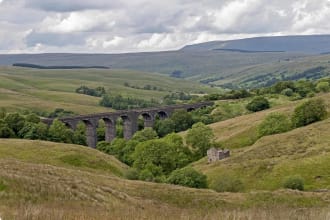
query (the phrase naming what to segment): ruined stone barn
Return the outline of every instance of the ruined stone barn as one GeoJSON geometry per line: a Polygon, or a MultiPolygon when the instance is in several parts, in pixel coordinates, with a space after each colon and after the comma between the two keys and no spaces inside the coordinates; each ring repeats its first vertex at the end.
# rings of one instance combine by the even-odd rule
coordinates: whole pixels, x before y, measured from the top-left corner
{"type": "Polygon", "coordinates": [[[221,150],[223,149],[217,149],[213,147],[211,148],[207,151],[208,163],[209,161],[209,163],[221,160],[230,156],[230,151],[227,149],[221,150]]]}

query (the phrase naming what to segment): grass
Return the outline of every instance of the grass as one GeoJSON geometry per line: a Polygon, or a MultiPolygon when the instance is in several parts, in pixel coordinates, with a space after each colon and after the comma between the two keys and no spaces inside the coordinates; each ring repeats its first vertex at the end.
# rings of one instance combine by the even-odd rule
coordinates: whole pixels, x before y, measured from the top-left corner
{"type": "Polygon", "coordinates": [[[330,155],[330,136],[329,132],[330,124],[330,119],[329,119],[281,134],[263,137],[251,146],[239,149],[232,150],[232,156],[225,160],[212,164],[207,164],[206,158],[194,164],[194,167],[207,175],[210,182],[227,175],[231,175],[238,178],[242,181],[246,191],[257,190],[274,190],[282,188],[283,181],[287,176],[299,175],[305,180],[305,190],[329,189],[330,185],[330,177],[329,173],[330,165],[329,161],[330,155]]]}
{"type": "Polygon", "coordinates": [[[190,93],[210,92],[217,90],[187,80],[170,78],[163,75],[127,70],[106,70],[90,69],[68,70],[41,70],[24,68],[8,67],[0,67],[0,106],[10,110],[23,110],[46,111],[50,112],[57,108],[62,108],[81,114],[109,111],[109,109],[98,105],[100,98],[75,93],[75,89],[83,85],[93,88],[103,86],[110,93],[150,100],[152,98],[160,100],[164,95],[177,91],[182,91],[190,93]],[[162,89],[165,91],[159,91],[136,89],[124,86],[125,82],[131,85],[142,87],[146,85],[152,85],[162,89]]]}
{"type": "Polygon", "coordinates": [[[45,164],[70,168],[74,168],[76,167],[83,170],[93,170],[93,172],[97,172],[112,175],[122,176],[127,167],[112,156],[104,154],[96,150],[89,148],[76,145],[66,145],[43,141],[29,141],[18,139],[0,139],[0,159],[11,159],[41,164],[45,164]]]}

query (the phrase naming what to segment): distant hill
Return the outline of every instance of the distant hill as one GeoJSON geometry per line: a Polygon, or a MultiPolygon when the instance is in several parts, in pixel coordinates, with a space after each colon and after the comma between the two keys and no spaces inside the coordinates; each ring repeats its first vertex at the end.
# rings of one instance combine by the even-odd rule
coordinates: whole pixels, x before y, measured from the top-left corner
{"type": "MultiPolygon", "coordinates": [[[[311,36],[291,36],[269,37],[261,37],[237,40],[223,41],[216,41],[186,46],[180,50],[173,51],[142,53],[110,54],[75,54],[63,53],[41,54],[22,54],[0,55],[0,65],[11,65],[18,63],[33,64],[39,66],[65,66],[110,67],[114,69],[121,69],[136,70],[144,72],[156,73],[160,73],[180,78],[184,78],[208,84],[230,88],[244,87],[248,88],[265,85],[270,85],[278,80],[299,79],[303,79],[305,75],[305,71],[310,72],[311,68],[318,67],[315,57],[324,60],[328,59],[330,50],[330,35],[313,35],[311,36]],[[299,66],[299,71],[285,68],[284,72],[277,69],[287,65],[292,66],[299,66]],[[312,67],[306,65],[311,59],[314,63],[312,67]]],[[[307,76],[311,78],[320,78],[328,75],[327,66],[327,60],[322,67],[325,70],[315,76],[307,76]]]]}
{"type": "Polygon", "coordinates": [[[321,54],[330,52],[330,35],[310,35],[308,36],[285,36],[263,37],[250,38],[244,39],[224,41],[216,41],[186,46],[181,50],[186,51],[197,51],[220,50],[228,51],[249,52],[297,52],[313,54],[321,54]]]}

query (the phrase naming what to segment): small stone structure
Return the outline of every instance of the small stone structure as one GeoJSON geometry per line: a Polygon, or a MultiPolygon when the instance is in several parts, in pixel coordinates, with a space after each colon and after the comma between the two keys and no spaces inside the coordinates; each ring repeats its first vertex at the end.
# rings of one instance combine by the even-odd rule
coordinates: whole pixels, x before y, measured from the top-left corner
{"type": "Polygon", "coordinates": [[[220,160],[221,160],[230,156],[230,151],[227,149],[221,150],[220,148],[220,150],[213,147],[211,148],[207,151],[208,161],[209,163],[214,162],[220,160]]]}

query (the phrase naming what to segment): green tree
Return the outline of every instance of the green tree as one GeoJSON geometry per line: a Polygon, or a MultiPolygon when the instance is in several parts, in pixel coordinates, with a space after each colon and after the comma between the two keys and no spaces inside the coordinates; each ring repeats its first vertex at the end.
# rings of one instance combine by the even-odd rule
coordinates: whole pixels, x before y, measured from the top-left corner
{"type": "Polygon", "coordinates": [[[267,109],[270,107],[269,101],[265,98],[261,96],[257,97],[255,97],[252,101],[247,104],[246,108],[250,111],[255,112],[267,109]]]}
{"type": "Polygon", "coordinates": [[[168,177],[166,182],[172,184],[185,186],[195,188],[207,188],[207,179],[206,175],[200,173],[190,167],[185,167],[187,168],[179,169],[178,169],[172,172],[169,177],[168,177]]]}
{"type": "Polygon", "coordinates": [[[295,108],[294,113],[292,117],[292,123],[294,127],[299,127],[307,125],[321,120],[325,118],[327,115],[326,107],[324,101],[321,99],[316,99],[314,100],[310,100],[303,103],[297,107],[295,108]]]}
{"type": "Polygon", "coordinates": [[[86,141],[86,137],[85,133],[86,131],[86,127],[84,123],[82,122],[80,123],[78,123],[73,135],[73,143],[76,144],[81,145],[85,145],[85,146],[87,145],[86,141]]]}
{"type": "Polygon", "coordinates": [[[192,153],[188,147],[184,145],[183,140],[183,138],[179,135],[175,133],[171,133],[171,134],[166,135],[162,140],[166,141],[174,150],[176,153],[176,158],[175,163],[176,163],[175,167],[177,168],[181,168],[192,162],[193,158],[193,154],[192,153]]]}
{"type": "Polygon", "coordinates": [[[11,128],[9,128],[6,122],[3,121],[5,120],[0,119],[0,138],[11,138],[15,137],[15,135],[11,128]]]}
{"type": "Polygon", "coordinates": [[[175,131],[175,124],[173,120],[171,119],[166,119],[162,120],[156,120],[155,127],[155,129],[157,133],[160,137],[164,137],[166,135],[175,131]]]}
{"type": "Polygon", "coordinates": [[[157,133],[151,128],[144,128],[143,130],[139,131],[137,131],[134,135],[132,139],[136,141],[141,142],[154,139],[157,139],[158,137],[157,133]]]}
{"type": "Polygon", "coordinates": [[[291,127],[291,122],[287,116],[283,114],[279,113],[271,113],[266,117],[258,127],[258,132],[260,137],[261,136],[276,134],[285,132],[290,130],[292,126],[291,127]]]}
{"type": "Polygon", "coordinates": [[[304,180],[299,176],[290,176],[286,178],[285,178],[283,182],[283,187],[285,188],[297,190],[303,191],[304,189],[304,180]]]}
{"type": "Polygon", "coordinates": [[[244,188],[244,186],[241,180],[235,176],[226,174],[227,175],[221,175],[219,176],[212,182],[210,187],[216,191],[219,192],[238,192],[243,190],[244,188]]]}
{"type": "Polygon", "coordinates": [[[200,158],[206,155],[206,152],[212,145],[213,140],[214,136],[212,129],[201,122],[197,122],[199,123],[194,124],[191,129],[189,129],[186,136],[186,140],[187,144],[191,145],[191,146],[194,150],[197,157],[198,158],[200,158]]]}
{"type": "Polygon", "coordinates": [[[48,136],[50,141],[66,143],[72,143],[73,133],[73,131],[65,126],[65,124],[60,121],[56,119],[55,119],[52,124],[49,128],[48,132],[48,136]]]}
{"type": "Polygon", "coordinates": [[[137,145],[135,151],[133,155],[134,161],[133,167],[140,171],[147,169],[150,164],[160,168],[165,175],[169,173],[176,168],[176,153],[173,147],[165,141],[160,139],[150,140],[145,142],[141,142],[141,143],[137,145]]]}
{"type": "Polygon", "coordinates": [[[316,86],[316,90],[320,92],[328,92],[330,91],[330,87],[329,82],[327,82],[321,81],[323,82],[319,82],[316,86]]]}
{"type": "Polygon", "coordinates": [[[13,132],[14,130],[15,135],[18,135],[18,132],[24,127],[25,123],[25,118],[19,114],[17,113],[8,113],[4,119],[4,120],[8,126],[13,132]]]}
{"type": "Polygon", "coordinates": [[[179,109],[181,110],[177,110],[172,114],[171,119],[173,120],[175,127],[175,132],[178,132],[186,130],[191,127],[194,122],[193,118],[192,117],[191,113],[190,113],[183,109],[179,109]]]}
{"type": "Polygon", "coordinates": [[[25,116],[25,120],[28,122],[34,123],[36,124],[40,122],[40,117],[37,115],[33,113],[32,113],[30,114],[29,114],[25,116]]]}

